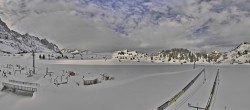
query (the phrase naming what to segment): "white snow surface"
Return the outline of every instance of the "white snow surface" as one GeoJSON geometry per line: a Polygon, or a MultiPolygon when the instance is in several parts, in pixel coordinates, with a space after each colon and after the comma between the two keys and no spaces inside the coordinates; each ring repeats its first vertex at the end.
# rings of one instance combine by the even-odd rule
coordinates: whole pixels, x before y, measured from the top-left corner
{"type": "MultiPolygon", "coordinates": [[[[0,104],[1,110],[153,110],[168,100],[175,95],[182,89],[205,67],[207,80],[205,84],[203,84],[203,74],[196,82],[174,105],[166,110],[194,110],[188,107],[188,102],[194,105],[198,104],[204,108],[206,104],[213,85],[213,83],[217,69],[220,69],[220,82],[213,108],[215,110],[224,110],[225,106],[231,110],[247,110],[249,109],[250,87],[246,85],[250,83],[249,65],[213,65],[197,66],[197,69],[192,69],[192,65],[164,64],[155,64],[144,62],[118,62],[111,60],[106,61],[102,60],[95,60],[67,61],[61,60],[57,61],[40,60],[36,59],[37,74],[38,74],[36,78],[26,78],[21,75],[11,76],[7,78],[34,82],[42,84],[32,98],[15,95],[10,93],[0,92],[0,104]],[[108,81],[95,85],[89,86],[77,85],[71,82],[71,83],[57,87],[49,82],[48,80],[38,76],[46,73],[44,68],[49,67],[49,71],[52,71],[59,75],[62,73],[62,70],[70,70],[80,74],[91,73],[93,74],[108,73],[115,77],[115,80],[108,81]]],[[[23,56],[0,56],[0,65],[11,64],[19,64],[31,67],[32,62],[31,55],[28,54],[23,56]]],[[[0,76],[0,82],[4,82],[8,80],[0,76]]],[[[77,77],[70,77],[70,80],[77,80],[77,77]]]]}

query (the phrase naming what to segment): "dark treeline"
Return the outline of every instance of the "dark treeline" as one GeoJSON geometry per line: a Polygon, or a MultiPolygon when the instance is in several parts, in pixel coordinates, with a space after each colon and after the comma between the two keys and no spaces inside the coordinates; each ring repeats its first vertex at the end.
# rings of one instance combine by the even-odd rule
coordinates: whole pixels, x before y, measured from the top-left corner
{"type": "Polygon", "coordinates": [[[197,52],[195,53],[190,51],[190,50],[182,48],[173,48],[175,49],[167,50],[162,50],[160,54],[169,58],[168,60],[170,61],[171,59],[178,60],[184,60],[192,62],[202,60],[200,59],[204,59],[207,61],[205,62],[210,62],[214,61],[215,62],[220,58],[221,54],[216,52],[209,53],[205,52],[197,52]]]}

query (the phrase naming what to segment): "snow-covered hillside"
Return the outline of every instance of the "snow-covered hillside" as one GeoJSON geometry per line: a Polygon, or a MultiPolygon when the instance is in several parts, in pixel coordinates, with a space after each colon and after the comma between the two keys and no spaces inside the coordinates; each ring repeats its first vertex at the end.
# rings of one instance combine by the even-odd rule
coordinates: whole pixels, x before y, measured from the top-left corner
{"type": "Polygon", "coordinates": [[[70,54],[92,54],[93,52],[88,50],[84,50],[74,49],[67,49],[63,48],[65,49],[61,49],[61,52],[67,54],[67,53],[70,54]]]}
{"type": "Polygon", "coordinates": [[[165,63],[173,63],[182,64],[186,63],[188,64],[196,62],[197,63],[209,63],[214,64],[212,63],[217,63],[218,59],[221,55],[221,53],[217,51],[209,52],[211,53],[205,52],[194,52],[190,50],[182,48],[173,48],[175,49],[167,50],[162,50],[161,52],[149,54],[145,53],[141,53],[136,51],[129,51],[126,49],[127,50],[118,51],[114,52],[112,56],[113,56],[112,58],[121,61],[128,60],[140,62],[143,61],[150,62],[155,63],[153,62],[160,63],[158,62],[165,63]]]}
{"type": "MultiPolygon", "coordinates": [[[[250,44],[249,42],[246,42],[242,43],[230,51],[226,52],[221,52],[217,51],[207,52],[204,51],[196,52],[186,49],[182,48],[176,48],[169,50],[162,50],[161,52],[149,54],[150,55],[147,54],[142,57],[138,57],[139,55],[138,53],[134,53],[136,54],[132,56],[132,60],[129,55],[124,54],[120,54],[119,57],[113,57],[114,59],[125,60],[144,61],[158,62],[173,63],[193,63],[194,61],[197,63],[204,63],[209,64],[207,63],[214,64],[222,63],[227,64],[231,64],[236,63],[241,64],[246,63],[250,63],[250,44]]],[[[117,56],[116,53],[117,55],[116,51],[113,55],[113,56],[117,56]]]]}
{"type": "Polygon", "coordinates": [[[15,31],[9,29],[7,25],[0,19],[0,52],[9,53],[25,53],[30,52],[33,50],[36,52],[44,52],[42,53],[52,52],[52,53],[56,52],[56,53],[60,52],[60,51],[56,45],[47,41],[46,39],[39,39],[38,37],[32,36],[28,34],[26,34],[22,35],[15,31]]]}
{"type": "Polygon", "coordinates": [[[230,63],[250,63],[249,60],[250,62],[250,43],[246,42],[245,42],[241,44],[234,49],[229,52],[224,53],[223,57],[222,55],[221,58],[219,59],[221,62],[230,63]]]}

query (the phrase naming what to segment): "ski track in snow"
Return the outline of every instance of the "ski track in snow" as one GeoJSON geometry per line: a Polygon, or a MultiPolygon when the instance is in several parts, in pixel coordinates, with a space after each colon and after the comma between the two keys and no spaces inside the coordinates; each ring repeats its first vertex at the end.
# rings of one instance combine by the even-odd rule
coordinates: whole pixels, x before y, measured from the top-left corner
{"type": "Polygon", "coordinates": [[[193,72],[197,73],[203,68],[200,68],[193,70],[194,69],[190,70],[186,70],[182,71],[172,72],[158,73],[151,74],[139,76],[140,77],[131,78],[127,80],[119,82],[113,86],[110,87],[119,86],[120,86],[124,85],[128,83],[130,83],[143,79],[151,77],[161,76],[172,75],[183,74],[184,72],[188,72],[195,71],[193,72]]]}

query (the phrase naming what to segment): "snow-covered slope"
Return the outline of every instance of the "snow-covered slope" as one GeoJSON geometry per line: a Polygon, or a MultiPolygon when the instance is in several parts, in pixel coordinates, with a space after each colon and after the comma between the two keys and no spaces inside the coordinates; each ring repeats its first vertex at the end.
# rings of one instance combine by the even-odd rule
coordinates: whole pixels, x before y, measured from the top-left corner
{"type": "Polygon", "coordinates": [[[220,60],[223,62],[228,63],[249,63],[250,59],[250,43],[246,42],[245,42],[241,44],[234,49],[229,52],[224,53],[224,54],[225,55],[221,56],[220,60]]]}
{"type": "Polygon", "coordinates": [[[9,53],[23,53],[30,52],[33,50],[36,52],[46,52],[44,53],[51,52],[56,52],[56,53],[60,52],[60,51],[56,45],[47,41],[46,39],[39,39],[38,37],[32,36],[28,34],[26,34],[22,35],[15,31],[9,29],[7,25],[0,19],[0,52],[9,53]]]}
{"type": "Polygon", "coordinates": [[[64,49],[66,48],[60,50],[62,51],[60,52],[65,53],[80,53],[81,50],[68,49],[64,49]]]}

